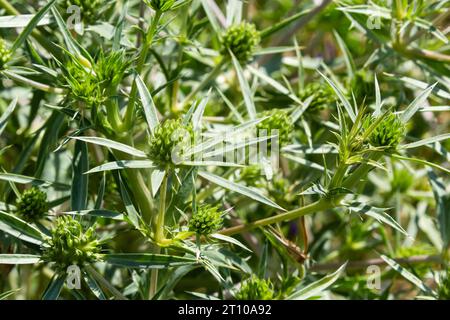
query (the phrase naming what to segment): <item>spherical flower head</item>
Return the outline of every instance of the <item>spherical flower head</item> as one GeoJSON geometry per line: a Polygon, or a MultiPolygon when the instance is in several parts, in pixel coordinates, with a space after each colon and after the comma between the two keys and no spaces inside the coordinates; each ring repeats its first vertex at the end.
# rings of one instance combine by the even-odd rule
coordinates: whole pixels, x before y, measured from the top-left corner
{"type": "MultiPolygon", "coordinates": [[[[278,135],[279,142],[280,146],[286,145],[291,142],[292,134],[294,127],[291,119],[286,111],[278,109],[274,109],[262,112],[259,116],[259,118],[266,118],[257,124],[258,136],[267,136],[278,135]]],[[[270,144],[270,139],[268,142],[268,147],[270,144]]]]}
{"type": "Polygon", "coordinates": [[[26,221],[33,222],[37,221],[43,218],[47,213],[49,209],[47,199],[47,194],[35,187],[23,191],[21,197],[16,200],[16,206],[17,214],[26,221]]]}
{"type": "Polygon", "coordinates": [[[218,207],[207,205],[202,205],[197,208],[197,212],[193,215],[189,221],[189,230],[195,232],[200,235],[209,235],[217,231],[221,228],[223,223],[222,212],[218,211],[218,207]]]}
{"type": "Polygon", "coordinates": [[[253,276],[241,285],[240,291],[236,294],[235,298],[239,300],[272,300],[274,297],[274,293],[273,286],[270,280],[262,279],[255,277],[257,276],[253,276]]]}
{"type": "Polygon", "coordinates": [[[229,55],[229,49],[232,52],[239,62],[244,63],[250,60],[252,57],[256,47],[258,46],[261,40],[260,33],[256,29],[255,25],[247,22],[242,23],[237,25],[233,25],[228,28],[222,35],[221,41],[222,47],[221,51],[222,55],[227,56],[229,55]]]}
{"type": "Polygon", "coordinates": [[[184,125],[181,119],[168,119],[158,126],[155,130],[153,135],[150,139],[149,157],[155,164],[161,167],[173,166],[178,164],[177,162],[183,160],[183,153],[191,144],[193,136],[193,129],[191,125],[184,125]]]}
{"type": "MultiPolygon", "coordinates": [[[[395,150],[402,140],[405,134],[405,125],[396,114],[390,113],[380,122],[370,134],[368,138],[368,142],[375,147],[381,147],[391,151],[395,150]]],[[[365,119],[363,127],[365,129],[369,128],[372,123],[377,120],[372,116],[370,116],[365,119]]]]}
{"type": "Polygon", "coordinates": [[[51,263],[55,263],[57,269],[63,270],[72,265],[82,266],[86,264],[93,263],[99,260],[100,256],[100,242],[95,238],[93,226],[84,233],[82,225],[70,216],[61,216],[56,221],[56,226],[51,232],[51,237],[47,238],[44,248],[42,258],[46,262],[51,263]]]}
{"type": "Polygon", "coordinates": [[[6,43],[3,39],[0,38],[0,70],[3,70],[7,62],[9,62],[12,56],[12,54],[6,43]]]}
{"type": "Polygon", "coordinates": [[[91,24],[96,23],[100,12],[107,3],[107,1],[103,0],[66,0],[61,4],[62,10],[63,8],[65,14],[72,14],[76,12],[68,10],[71,6],[77,6],[80,10],[79,12],[83,21],[87,22],[91,24]]]}
{"type": "Polygon", "coordinates": [[[325,109],[335,102],[336,99],[332,90],[328,85],[317,82],[309,83],[304,87],[299,96],[300,100],[304,101],[311,97],[313,97],[309,105],[308,110],[312,111],[325,109]]]}
{"type": "Polygon", "coordinates": [[[175,1],[176,0],[146,0],[147,4],[154,10],[163,12],[167,11],[171,9],[175,1]]]}

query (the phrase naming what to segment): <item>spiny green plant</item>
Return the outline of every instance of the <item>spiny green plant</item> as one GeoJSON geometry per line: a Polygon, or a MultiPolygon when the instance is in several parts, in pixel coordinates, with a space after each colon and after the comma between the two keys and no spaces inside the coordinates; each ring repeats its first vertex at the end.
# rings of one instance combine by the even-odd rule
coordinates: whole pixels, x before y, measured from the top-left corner
{"type": "Polygon", "coordinates": [[[448,173],[448,76],[448,1],[327,1],[317,6],[310,1],[195,1],[187,0],[23,2],[0,0],[1,15],[20,17],[2,19],[0,51],[0,264],[9,265],[0,272],[0,298],[17,299],[175,299],[315,299],[319,298],[362,299],[447,298],[447,279],[439,280],[447,267],[450,241],[448,173]],[[86,29],[82,35],[66,21],[68,4],[79,5],[86,29]],[[362,287],[369,277],[365,269],[373,264],[381,266],[382,292],[362,287]],[[82,287],[79,291],[65,290],[69,267],[78,265],[82,287]],[[279,139],[278,154],[273,146],[272,134],[279,139]],[[372,12],[381,12],[375,27],[372,12]],[[345,276],[346,260],[354,267],[345,276]],[[41,282],[50,285],[41,291],[41,282]]]}
{"type": "Polygon", "coordinates": [[[101,251],[100,242],[96,239],[94,227],[91,227],[84,232],[82,225],[76,220],[69,216],[64,216],[56,219],[56,226],[51,231],[51,237],[45,240],[43,251],[42,260],[48,263],[54,263],[59,270],[64,270],[73,265],[81,266],[95,262],[99,260],[101,251]]]}

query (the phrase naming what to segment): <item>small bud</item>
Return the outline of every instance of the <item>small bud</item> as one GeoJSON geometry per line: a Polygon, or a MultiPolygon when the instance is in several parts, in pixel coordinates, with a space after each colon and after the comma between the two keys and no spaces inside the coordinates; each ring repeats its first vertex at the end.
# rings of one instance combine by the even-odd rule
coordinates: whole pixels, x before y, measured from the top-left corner
{"type": "Polygon", "coordinates": [[[255,49],[259,44],[261,39],[260,34],[256,29],[255,25],[247,22],[242,23],[237,25],[233,25],[228,28],[224,33],[221,40],[222,45],[221,54],[228,57],[229,49],[241,63],[245,63],[251,59],[254,53],[255,49]]]}
{"type": "Polygon", "coordinates": [[[163,167],[170,165],[178,165],[173,161],[173,156],[175,156],[180,160],[182,159],[183,151],[190,145],[193,134],[192,126],[188,125],[184,125],[180,119],[176,120],[172,119],[167,120],[156,128],[154,134],[150,139],[149,158],[157,165],[163,167]]]}
{"type": "Polygon", "coordinates": [[[7,62],[9,62],[12,56],[12,54],[10,50],[7,46],[6,42],[1,38],[0,39],[0,70],[3,70],[7,62]]]}
{"type": "Polygon", "coordinates": [[[43,218],[47,213],[49,209],[48,207],[47,196],[45,192],[41,191],[38,188],[34,187],[33,188],[25,190],[21,196],[16,202],[17,214],[22,218],[27,221],[31,222],[35,222],[43,218]]]}
{"type": "MultiPolygon", "coordinates": [[[[278,131],[279,142],[281,147],[287,144],[291,141],[294,126],[291,119],[285,110],[278,109],[267,110],[263,112],[259,115],[259,119],[260,118],[268,117],[261,122],[257,124],[258,136],[263,129],[267,133],[267,137],[275,134],[276,133],[271,131],[276,130],[278,131]]],[[[269,139],[268,146],[270,143],[269,139]]]]}
{"type": "Polygon", "coordinates": [[[301,92],[299,97],[302,102],[309,98],[313,97],[309,105],[308,110],[311,111],[315,111],[329,108],[329,106],[333,104],[336,100],[334,94],[332,90],[328,85],[316,82],[313,82],[306,85],[301,92]]]}
{"type": "MultiPolygon", "coordinates": [[[[405,134],[405,126],[398,116],[392,113],[390,113],[378,124],[370,134],[368,138],[368,142],[375,147],[382,147],[388,150],[395,150],[402,140],[405,134]]],[[[368,129],[372,123],[377,120],[372,116],[368,116],[365,120],[363,126],[364,129],[368,129]]]]}
{"type": "Polygon", "coordinates": [[[235,298],[238,300],[272,300],[274,297],[274,292],[272,282],[268,279],[260,279],[253,275],[253,276],[241,285],[240,291],[236,294],[235,298]]]}
{"type": "Polygon", "coordinates": [[[197,212],[192,216],[189,222],[189,230],[197,233],[203,235],[209,235],[215,232],[221,228],[223,223],[222,213],[218,211],[218,207],[213,207],[209,205],[202,205],[197,208],[197,212]]]}
{"type": "Polygon", "coordinates": [[[72,265],[82,266],[84,264],[92,263],[100,259],[100,243],[95,238],[93,230],[89,230],[84,233],[81,224],[70,216],[61,216],[56,221],[56,226],[51,232],[51,237],[46,239],[46,245],[43,249],[42,260],[48,263],[55,263],[57,270],[63,270],[72,265]]]}
{"type": "Polygon", "coordinates": [[[172,7],[175,1],[176,0],[147,0],[146,2],[153,10],[158,11],[164,12],[170,10],[172,7]]]}

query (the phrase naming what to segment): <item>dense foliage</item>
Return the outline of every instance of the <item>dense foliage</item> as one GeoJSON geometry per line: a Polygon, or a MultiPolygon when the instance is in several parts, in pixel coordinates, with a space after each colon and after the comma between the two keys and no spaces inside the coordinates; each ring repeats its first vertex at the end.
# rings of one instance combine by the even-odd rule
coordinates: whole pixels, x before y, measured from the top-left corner
{"type": "Polygon", "coordinates": [[[450,299],[449,249],[450,245],[450,44],[450,3],[445,0],[344,0],[338,1],[140,0],[0,0],[0,299],[450,299]]]}

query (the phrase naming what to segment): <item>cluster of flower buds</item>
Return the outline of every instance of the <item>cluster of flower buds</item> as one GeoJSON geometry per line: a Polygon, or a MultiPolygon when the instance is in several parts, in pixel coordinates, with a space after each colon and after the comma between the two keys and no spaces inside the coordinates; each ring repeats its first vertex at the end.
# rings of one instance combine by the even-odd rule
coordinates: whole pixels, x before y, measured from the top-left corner
{"type": "Polygon", "coordinates": [[[100,257],[100,251],[101,249],[99,241],[95,237],[93,226],[84,232],[81,223],[69,216],[61,216],[56,221],[56,226],[51,232],[51,237],[47,238],[46,244],[43,248],[43,253],[42,260],[48,263],[54,263],[57,269],[63,270],[72,265],[80,266],[98,261],[100,257]]]}
{"type": "Polygon", "coordinates": [[[26,221],[35,222],[43,218],[47,214],[49,209],[47,199],[47,194],[35,187],[23,191],[21,197],[16,200],[16,211],[19,216],[26,221]]]}
{"type": "Polygon", "coordinates": [[[3,70],[7,62],[11,59],[12,55],[12,54],[6,43],[3,39],[0,38],[0,70],[3,70]]]}
{"type": "Polygon", "coordinates": [[[261,279],[255,276],[253,276],[243,283],[240,289],[235,296],[236,299],[241,300],[272,300],[274,297],[274,291],[272,283],[269,279],[261,279]]]}
{"type": "Polygon", "coordinates": [[[158,126],[150,140],[149,157],[155,164],[161,167],[164,167],[176,165],[173,158],[173,154],[181,161],[183,151],[191,144],[193,136],[193,130],[192,126],[183,124],[182,119],[168,119],[158,126]]]}
{"type": "Polygon", "coordinates": [[[221,51],[222,55],[227,56],[229,55],[229,49],[234,55],[241,63],[245,63],[250,60],[253,56],[255,49],[259,44],[261,40],[260,33],[256,29],[255,25],[247,22],[243,22],[243,23],[236,25],[231,26],[222,34],[221,41],[222,46],[221,51]]]}
{"type": "Polygon", "coordinates": [[[258,136],[261,136],[264,131],[267,136],[275,135],[276,131],[278,136],[280,146],[286,145],[291,142],[294,126],[291,119],[285,110],[278,109],[270,109],[272,110],[265,111],[259,114],[259,118],[265,118],[264,120],[257,124],[258,136]]]}
{"type": "Polygon", "coordinates": [[[202,205],[197,208],[197,212],[193,215],[189,221],[189,230],[195,232],[200,235],[209,235],[217,231],[222,227],[223,221],[222,212],[218,211],[218,207],[207,205],[202,205]]]}
{"type": "MultiPolygon", "coordinates": [[[[382,121],[376,126],[370,134],[368,138],[368,142],[374,147],[381,147],[389,151],[394,151],[400,143],[404,137],[405,133],[405,125],[396,114],[392,113],[386,115],[382,121]]],[[[373,116],[369,116],[364,120],[363,126],[364,130],[370,127],[370,125],[376,121],[373,116]]]]}

